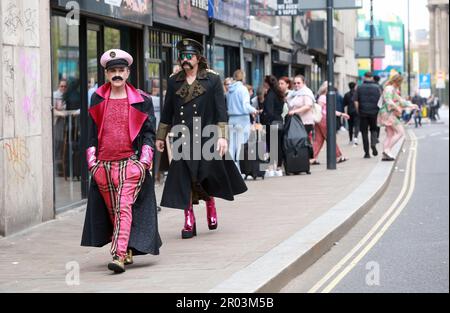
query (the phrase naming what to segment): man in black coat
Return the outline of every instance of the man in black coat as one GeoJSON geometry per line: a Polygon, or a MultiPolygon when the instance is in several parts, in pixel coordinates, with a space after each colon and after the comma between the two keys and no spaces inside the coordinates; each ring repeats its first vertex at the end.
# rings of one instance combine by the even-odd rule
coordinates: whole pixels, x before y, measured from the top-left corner
{"type": "Polygon", "coordinates": [[[182,232],[182,239],[191,238],[196,235],[196,223],[192,204],[198,204],[200,200],[205,200],[207,209],[207,220],[209,229],[216,229],[218,224],[214,196],[232,201],[235,195],[245,192],[247,188],[237,168],[229,155],[224,159],[228,148],[227,111],[221,79],[218,74],[208,69],[206,60],[203,56],[203,45],[194,40],[190,39],[184,39],[177,43],[178,59],[183,70],[169,78],[166,96],[157,135],[156,148],[162,153],[165,148],[165,141],[169,131],[174,135],[173,148],[173,159],[170,166],[161,201],[161,206],[185,210],[185,223],[182,232]]]}
{"type": "Polygon", "coordinates": [[[155,117],[151,99],[127,82],[130,72],[129,67],[134,59],[126,51],[113,49],[104,53],[100,61],[105,70],[105,74],[109,82],[96,90],[92,97],[89,112],[89,147],[86,152],[88,167],[92,175],[81,245],[99,247],[111,242],[111,253],[114,259],[108,265],[109,269],[117,273],[125,272],[125,265],[133,263],[132,254],[159,254],[159,249],[162,243],[158,232],[156,202],[153,179],[150,173],[152,167],[155,131],[155,117]]]}
{"type": "Polygon", "coordinates": [[[377,157],[378,153],[376,146],[378,142],[378,131],[377,118],[379,110],[378,103],[381,96],[379,85],[374,82],[372,72],[366,72],[364,76],[364,82],[357,89],[354,96],[355,106],[360,118],[360,130],[362,135],[365,155],[364,158],[370,158],[368,131],[370,127],[371,136],[370,145],[373,155],[377,157]]]}

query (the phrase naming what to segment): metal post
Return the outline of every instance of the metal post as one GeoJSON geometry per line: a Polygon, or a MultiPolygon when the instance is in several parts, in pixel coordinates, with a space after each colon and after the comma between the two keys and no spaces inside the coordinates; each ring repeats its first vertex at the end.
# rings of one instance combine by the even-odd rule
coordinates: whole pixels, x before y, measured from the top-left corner
{"type": "Polygon", "coordinates": [[[336,169],[336,93],[334,87],[334,42],[333,15],[334,11],[333,6],[333,0],[327,0],[327,48],[328,70],[328,82],[327,105],[327,169],[332,170],[336,169]]]}
{"type": "Polygon", "coordinates": [[[373,5],[373,0],[370,0],[370,51],[371,67],[371,71],[373,74],[374,70],[374,24],[373,5]]]}
{"type": "Polygon", "coordinates": [[[408,49],[407,53],[408,57],[407,62],[408,63],[407,66],[408,78],[407,82],[408,86],[408,96],[412,95],[411,94],[411,55],[410,28],[410,2],[411,1],[407,0],[407,16],[408,24],[407,35],[408,49]]]}

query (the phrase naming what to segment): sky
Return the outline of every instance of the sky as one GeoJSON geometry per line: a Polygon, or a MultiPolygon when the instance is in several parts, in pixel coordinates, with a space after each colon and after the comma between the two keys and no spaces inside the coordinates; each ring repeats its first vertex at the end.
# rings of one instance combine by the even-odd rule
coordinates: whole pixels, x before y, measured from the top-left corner
{"type": "MultiPolygon", "coordinates": [[[[407,27],[407,6],[408,0],[373,0],[374,12],[375,19],[378,19],[395,15],[399,16],[407,27]]],[[[410,0],[410,11],[411,31],[413,34],[415,30],[420,29],[429,29],[429,15],[427,7],[428,0],[410,0]]],[[[370,8],[370,0],[363,0],[364,4],[364,10],[369,12],[370,8]]]]}

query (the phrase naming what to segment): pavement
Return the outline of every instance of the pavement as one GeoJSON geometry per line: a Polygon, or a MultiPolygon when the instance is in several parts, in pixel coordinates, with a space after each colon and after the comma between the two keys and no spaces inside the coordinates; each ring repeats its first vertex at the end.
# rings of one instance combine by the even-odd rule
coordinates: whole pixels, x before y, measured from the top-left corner
{"type": "MultiPolygon", "coordinates": [[[[312,167],[312,175],[267,178],[263,180],[247,180],[249,190],[232,202],[217,200],[219,227],[214,231],[209,231],[206,222],[206,211],[203,203],[195,208],[198,236],[188,240],[181,240],[180,235],[184,220],[183,211],[164,208],[158,213],[160,234],[163,242],[160,256],[138,256],[123,275],[114,275],[105,267],[110,260],[109,245],[102,248],[88,248],[79,246],[84,218],[84,207],[58,215],[56,219],[12,236],[0,239],[0,292],[152,292],[156,293],[259,292],[277,292],[293,278],[299,274],[325,253],[359,220],[382,194],[391,176],[395,163],[381,161],[381,157],[363,160],[362,146],[354,147],[348,144],[348,134],[342,131],[338,135],[338,142],[349,161],[338,165],[338,170],[326,170],[326,152],[324,147],[319,159],[322,165],[312,167]]],[[[161,196],[162,186],[157,186],[157,199],[161,196]]],[[[400,144],[396,148],[397,153],[402,153],[400,144]]]]}

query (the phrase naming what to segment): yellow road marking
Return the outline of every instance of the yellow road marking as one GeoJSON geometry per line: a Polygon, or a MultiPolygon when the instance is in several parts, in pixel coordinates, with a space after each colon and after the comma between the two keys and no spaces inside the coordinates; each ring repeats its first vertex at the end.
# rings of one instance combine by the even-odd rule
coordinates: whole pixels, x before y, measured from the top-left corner
{"type": "Polygon", "coordinates": [[[393,223],[409,201],[410,198],[414,189],[415,181],[415,169],[417,153],[417,138],[410,130],[411,144],[410,152],[408,157],[405,177],[401,192],[388,210],[356,246],[314,286],[307,293],[315,293],[341,269],[367,242],[378,230],[394,211],[395,212],[386,224],[375,236],[365,249],[331,282],[322,292],[330,292],[348,273],[377,242],[385,232],[389,226],[393,223]],[[408,191],[407,196],[400,206],[398,206],[401,200],[408,191]]]}

